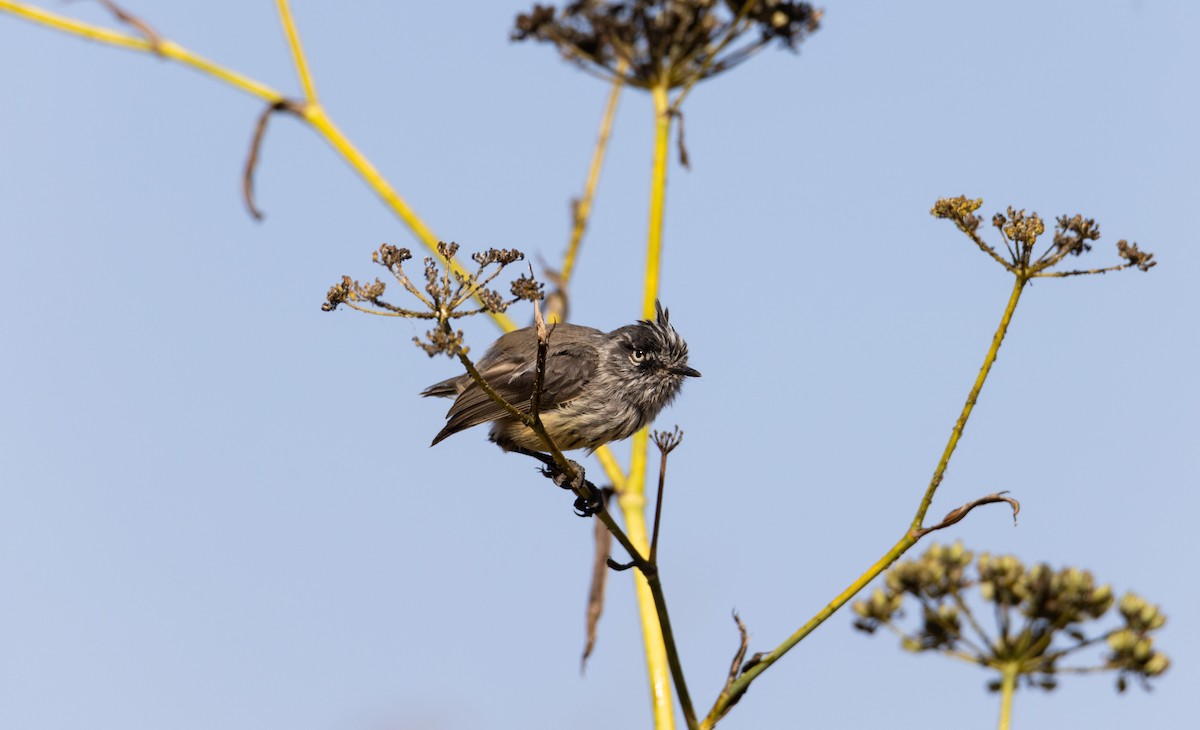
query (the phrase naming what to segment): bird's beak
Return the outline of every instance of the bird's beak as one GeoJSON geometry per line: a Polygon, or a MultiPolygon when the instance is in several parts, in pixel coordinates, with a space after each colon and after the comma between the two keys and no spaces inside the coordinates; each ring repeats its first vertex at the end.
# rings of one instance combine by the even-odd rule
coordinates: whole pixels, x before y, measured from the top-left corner
{"type": "Polygon", "coordinates": [[[690,377],[700,377],[701,373],[693,368],[686,366],[681,366],[670,369],[673,374],[682,375],[690,377]]]}

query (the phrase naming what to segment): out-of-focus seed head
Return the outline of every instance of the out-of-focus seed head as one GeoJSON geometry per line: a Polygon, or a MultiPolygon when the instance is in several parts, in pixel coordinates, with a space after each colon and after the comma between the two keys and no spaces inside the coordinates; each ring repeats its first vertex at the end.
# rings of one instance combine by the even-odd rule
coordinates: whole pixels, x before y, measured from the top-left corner
{"type": "MultiPolygon", "coordinates": [[[[886,574],[884,585],[853,605],[856,628],[872,634],[883,625],[900,635],[903,650],[915,652],[936,651],[996,669],[1018,665],[1022,681],[1033,688],[1054,689],[1066,671],[1116,670],[1118,689],[1123,690],[1132,677],[1144,683],[1164,673],[1170,665],[1168,658],[1154,648],[1151,634],[1166,623],[1159,608],[1130,593],[1115,601],[1110,585],[1097,585],[1091,572],[1070,566],[1058,570],[1042,562],[1028,567],[1013,556],[978,555],[971,572],[973,554],[958,543],[948,546],[933,543],[918,559],[897,562],[886,574]],[[1088,656],[1087,648],[1106,641],[1109,650],[1098,667],[1062,666],[1076,656],[1088,656]],[[911,629],[900,626],[905,599],[917,602],[920,619],[911,629]],[[1096,625],[1116,603],[1123,624],[1106,630],[1096,625]],[[968,600],[972,588],[977,586],[986,610],[976,611],[979,601],[968,600]],[[998,627],[989,631],[977,616],[994,617],[998,627]]],[[[1003,223],[1030,220],[1018,211],[1009,210],[1003,223]]],[[[972,214],[968,207],[959,207],[960,214],[972,214]]]]}
{"type": "Polygon", "coordinates": [[[819,28],[822,12],[808,3],[785,0],[599,0],[577,0],[559,8],[538,4],[528,12],[517,15],[511,37],[517,41],[531,40],[553,44],[566,59],[610,76],[620,75],[629,85],[648,88],[664,83],[669,87],[676,87],[721,73],[745,60],[762,47],[774,41],[794,51],[802,40],[819,28]]]}

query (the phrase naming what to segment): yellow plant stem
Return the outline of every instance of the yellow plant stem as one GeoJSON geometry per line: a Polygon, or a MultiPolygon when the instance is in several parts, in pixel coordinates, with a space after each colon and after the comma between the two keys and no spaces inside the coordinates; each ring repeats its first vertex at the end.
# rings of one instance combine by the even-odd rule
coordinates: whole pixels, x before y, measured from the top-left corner
{"type": "MultiPolygon", "coordinates": [[[[273,104],[286,100],[284,94],[264,84],[219,65],[165,39],[156,48],[148,39],[123,33],[62,16],[25,3],[0,0],[0,10],[39,24],[91,40],[131,50],[161,55],[225,82],[236,88],[273,104]]],[[[316,102],[303,105],[303,117],[347,162],[428,249],[436,253],[438,238],[363,154],[356,149],[316,102]]],[[[596,455],[608,477],[618,491],[624,487],[625,475],[608,447],[600,447],[596,455]]],[[[294,28],[289,13],[285,22],[293,55],[302,61],[303,57],[297,34],[292,44],[294,28]]],[[[310,99],[316,97],[306,61],[298,73],[310,99]]],[[[517,326],[505,314],[492,314],[492,318],[503,331],[513,331],[517,326]]],[[[456,260],[450,264],[459,272],[465,271],[456,260]]]]}
{"type": "Polygon", "coordinates": [[[284,95],[268,86],[217,64],[165,39],[157,46],[144,37],[124,33],[78,21],[25,3],[8,0],[0,0],[0,10],[36,23],[91,40],[131,50],[161,55],[219,79],[243,91],[272,103],[284,100],[284,95]]]}
{"type": "Polygon", "coordinates": [[[1012,707],[1019,671],[1019,665],[1016,661],[1005,664],[1002,668],[1002,676],[1000,692],[1000,711],[998,725],[998,730],[1010,730],[1012,707]]]}
{"type": "Polygon", "coordinates": [[[293,56],[293,60],[304,91],[305,99],[312,104],[318,101],[313,79],[304,53],[301,45],[299,35],[287,0],[277,0],[277,9],[293,56]]]}
{"type": "MultiPolygon", "coordinates": [[[[170,59],[224,82],[235,88],[272,104],[288,100],[282,92],[203,57],[169,40],[162,39],[156,44],[146,38],[79,21],[23,2],[0,0],[0,11],[54,29],[100,43],[170,59]]],[[[301,105],[301,117],[341,155],[351,167],[429,250],[436,252],[438,238],[382,175],[333,122],[316,99],[315,87],[305,59],[287,2],[276,0],[307,102],[301,105]]],[[[659,728],[672,728],[673,723],[667,666],[661,638],[657,631],[658,623],[649,591],[639,573],[639,603],[646,631],[653,627],[656,640],[647,639],[647,652],[659,728]]],[[[610,450],[603,446],[595,454],[617,492],[626,492],[627,479],[610,450]]],[[[505,314],[492,314],[493,319],[503,331],[513,331],[517,326],[505,314]]],[[[648,547],[644,519],[640,519],[639,539],[634,540],[643,555],[648,547]]],[[[647,439],[645,431],[640,434],[641,472],[644,474],[647,439]]],[[[449,264],[461,274],[465,270],[454,260],[449,264]]],[[[661,222],[661,195],[660,191],[657,218],[661,222]]],[[[640,499],[643,477],[639,477],[638,494],[640,499]]],[[[655,261],[654,287],[657,281],[657,261],[655,261]]],[[[653,296],[648,316],[653,316],[653,296]]],[[[643,506],[637,507],[639,518],[643,506]]],[[[665,176],[665,143],[663,153],[665,176]]]]}
{"type": "MultiPolygon", "coordinates": [[[[142,37],[130,35],[58,15],[24,3],[0,0],[0,10],[66,32],[96,41],[132,50],[160,55],[205,73],[247,93],[273,103],[287,100],[281,92],[199,56],[171,41],[163,39],[157,45],[142,37]]],[[[409,228],[428,249],[435,252],[439,240],[371,163],[358,151],[332,122],[315,99],[315,91],[286,2],[279,0],[280,12],[302,83],[310,100],[304,104],[302,116],[350,165],[409,228]]],[[[517,327],[505,314],[491,314],[502,330],[511,331],[517,327]]],[[[465,271],[455,260],[450,265],[459,272],[465,271]]]]}
{"type": "Polygon", "coordinates": [[[667,608],[665,595],[658,570],[657,562],[647,563],[644,570],[661,628],[661,638],[667,648],[666,654],[671,674],[675,682],[675,686],[680,698],[680,703],[689,730],[698,730],[698,723],[684,676],[667,608]]]}
{"type": "MultiPolygon", "coordinates": [[[[309,104],[304,107],[304,117],[342,156],[388,206],[429,249],[436,251],[437,237],[363,154],[352,144],[326,114],[320,104],[309,104]]],[[[603,445],[594,453],[613,486],[619,492],[625,487],[626,477],[609,448],[603,445]]],[[[516,325],[507,315],[500,313],[488,313],[504,332],[516,330],[516,325]]],[[[448,265],[461,274],[466,275],[465,269],[455,260],[451,260],[448,265]]]]}
{"type": "Polygon", "coordinates": [[[671,118],[669,111],[668,89],[664,83],[652,88],[655,118],[654,150],[647,244],[647,249],[642,316],[652,320],[655,315],[655,303],[658,296],[660,273],[663,226],[671,118]]]}
{"type": "MultiPolygon", "coordinates": [[[[654,719],[656,730],[674,729],[674,711],[669,668],[662,633],[653,594],[645,577],[640,571],[634,571],[635,592],[641,620],[654,719]]],[[[650,550],[644,513],[645,500],[641,494],[634,495],[625,490],[618,498],[623,517],[626,534],[640,555],[647,555],[650,550]]]]}
{"type": "MultiPolygon", "coordinates": [[[[668,89],[664,83],[652,88],[655,119],[654,151],[651,182],[644,294],[642,312],[644,317],[653,319],[658,288],[671,117],[668,111],[668,89]]],[[[656,730],[673,730],[674,714],[670,678],[670,666],[652,591],[646,579],[639,571],[634,578],[638,606],[641,620],[656,730]]],[[[649,541],[646,528],[644,488],[649,438],[647,429],[641,429],[633,437],[630,467],[623,489],[618,490],[618,504],[622,512],[627,535],[642,555],[648,554],[649,541]]],[[[695,718],[687,718],[691,707],[684,707],[684,714],[691,727],[695,718]]]]}
{"type": "Polygon", "coordinates": [[[1001,346],[1027,279],[1019,274],[1014,287],[981,368],[957,421],[929,486],[924,494],[915,519],[909,529],[886,554],[793,634],[742,674],[720,695],[700,727],[706,730],[714,726],[746,690],[752,681],[824,622],[896,561],[920,539],[924,517],[941,482],[949,462],[1001,346]]]}
{"type": "Polygon", "coordinates": [[[623,492],[626,488],[626,477],[615,457],[607,446],[603,446],[595,452],[595,456],[612,483],[613,489],[618,493],[623,492]]]}
{"type": "MultiPolygon", "coordinates": [[[[436,251],[439,239],[374,166],[349,140],[327,115],[319,104],[309,103],[303,107],[303,117],[346,161],[364,180],[368,185],[427,248],[436,251]]],[[[515,323],[504,313],[488,313],[505,332],[516,329],[515,323]]],[[[467,277],[467,271],[455,260],[449,260],[449,264],[455,272],[467,277]]]]}

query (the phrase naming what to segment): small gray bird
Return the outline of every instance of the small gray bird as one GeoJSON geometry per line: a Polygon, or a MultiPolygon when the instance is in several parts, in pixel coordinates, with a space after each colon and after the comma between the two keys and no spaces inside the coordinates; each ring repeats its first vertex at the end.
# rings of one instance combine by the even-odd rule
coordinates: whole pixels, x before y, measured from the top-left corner
{"type": "MultiPolygon", "coordinates": [[[[548,433],[561,450],[586,448],[590,452],[609,442],[624,439],[652,421],[678,393],[685,377],[700,377],[700,372],[688,366],[688,347],[668,321],[669,312],[656,302],[656,320],[643,320],[607,333],[588,327],[564,323],[556,324],[551,331],[540,408],[541,419],[548,433]]],[[[448,423],[433,439],[432,446],[454,433],[491,421],[490,439],[507,451],[546,451],[538,436],[495,402],[466,373],[428,387],[421,395],[456,398],[447,415],[448,423]]],[[[534,326],[503,334],[476,365],[482,376],[505,400],[528,414],[535,380],[537,338],[534,326]]]]}

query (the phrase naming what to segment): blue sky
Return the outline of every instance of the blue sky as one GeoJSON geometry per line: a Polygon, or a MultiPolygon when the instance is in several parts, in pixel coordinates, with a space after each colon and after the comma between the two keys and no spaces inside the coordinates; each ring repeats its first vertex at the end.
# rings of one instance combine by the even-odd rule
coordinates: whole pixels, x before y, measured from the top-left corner
{"type": "MultiPolygon", "coordinates": [[[[373,276],[368,255],[381,241],[416,247],[410,235],[312,132],[286,117],[272,122],[257,178],[262,224],[244,213],[239,176],[259,102],[179,66],[66,37],[1,14],[0,277],[4,292],[0,441],[0,726],[14,728],[606,728],[650,726],[637,620],[629,577],[614,575],[593,661],[579,674],[592,525],[571,515],[570,499],[471,431],[428,449],[447,405],[416,394],[456,369],[413,348],[414,324],[318,309],[327,287],[342,275],[373,276]]],[[[835,3],[799,56],[774,50],[695,90],[685,109],[692,169],[670,168],[662,296],[703,374],[658,421],[687,432],[672,458],[660,556],[691,694],[705,708],[720,689],[736,640],[731,608],[749,624],[752,652],[773,648],[875,560],[904,532],[981,361],[1012,282],[929,207],[941,195],[983,196],[985,217],[1007,206],[1096,217],[1104,234],[1090,260],[1115,263],[1115,240],[1134,239],[1162,263],[1153,272],[1038,282],[1028,291],[931,513],[937,515],[985,493],[1008,488],[1024,505],[1017,529],[1003,508],[983,509],[938,537],[980,549],[1088,568],[1118,591],[1136,590],[1171,618],[1159,641],[1175,665],[1152,692],[1115,693],[1110,675],[1069,678],[1055,694],[1018,693],[1016,727],[1191,727],[1200,643],[1195,573],[1198,453],[1196,200],[1200,197],[1199,7],[1189,2],[1091,3],[835,3]]],[[[579,192],[607,88],[541,48],[507,42],[520,3],[295,2],[294,9],[327,110],[441,237],[474,249],[503,245],[556,261],[566,244],[568,199],[579,192]]],[[[980,669],[900,651],[892,639],[854,633],[848,611],[835,617],[758,681],[721,727],[992,728],[997,708],[980,669]]],[[[574,288],[574,321],[610,330],[638,315],[650,160],[650,100],[632,91],[624,97],[574,288]]],[[[272,3],[143,1],[128,5],[171,39],[276,87],[299,92],[272,3]]],[[[76,3],[50,9],[107,24],[98,4],[76,3]]],[[[481,349],[496,333],[484,320],[467,325],[468,340],[481,349]]]]}

